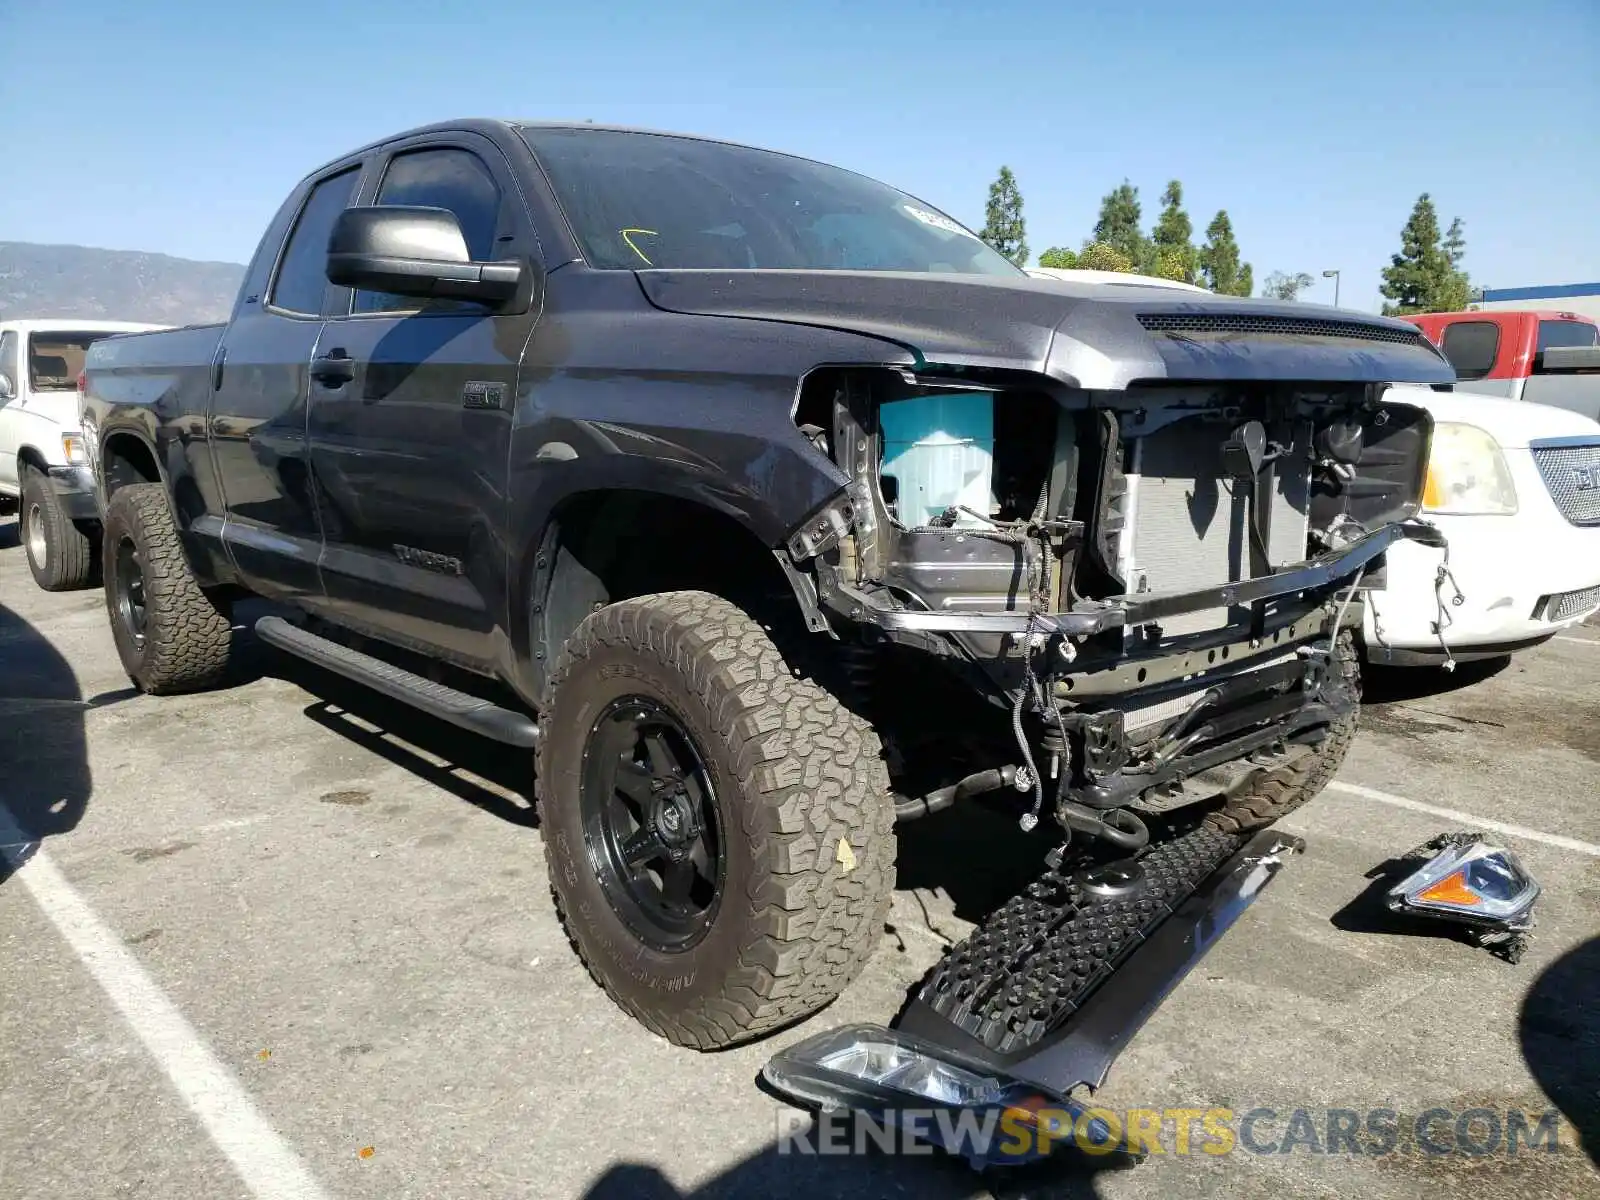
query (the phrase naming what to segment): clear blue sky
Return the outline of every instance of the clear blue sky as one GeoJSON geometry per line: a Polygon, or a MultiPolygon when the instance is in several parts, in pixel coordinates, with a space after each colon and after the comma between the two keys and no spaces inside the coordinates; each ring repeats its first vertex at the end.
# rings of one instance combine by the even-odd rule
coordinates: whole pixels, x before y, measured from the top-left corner
{"type": "Polygon", "coordinates": [[[839,0],[790,4],[710,0],[473,3],[337,0],[236,4],[182,0],[0,0],[0,111],[9,168],[0,196],[0,240],[74,243],[243,262],[282,196],[307,169],[359,143],[427,121],[465,115],[576,118],[712,134],[833,161],[891,182],[979,226],[988,185],[1003,162],[1019,176],[1031,249],[1077,244],[1090,232],[1102,194],[1126,176],[1140,188],[1149,225],[1166,179],[1181,178],[1197,232],[1225,206],[1258,282],[1275,269],[1320,275],[1308,299],[1332,300],[1321,269],[1342,268],[1344,304],[1375,309],[1379,273],[1419,192],[1432,192],[1443,220],[1464,217],[1473,281],[1495,287],[1600,280],[1600,0],[1349,0],[1333,5],[1267,0],[1221,3],[839,0]]]}

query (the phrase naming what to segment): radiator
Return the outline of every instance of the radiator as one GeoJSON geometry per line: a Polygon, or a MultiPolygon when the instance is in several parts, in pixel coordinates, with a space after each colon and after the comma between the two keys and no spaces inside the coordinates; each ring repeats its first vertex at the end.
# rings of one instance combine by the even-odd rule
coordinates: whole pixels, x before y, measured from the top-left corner
{"type": "MultiPolygon", "coordinates": [[[[1248,490],[1222,473],[1222,445],[1231,430],[1223,424],[1190,417],[1134,441],[1127,479],[1126,525],[1118,555],[1130,591],[1170,592],[1213,586],[1250,577],[1248,490]]],[[[1311,462],[1309,425],[1298,431],[1287,423],[1269,429],[1269,439],[1292,449],[1274,462],[1274,485],[1265,540],[1268,558],[1275,567],[1302,561],[1306,555],[1311,462]]],[[[1167,635],[1191,634],[1223,628],[1230,618],[1226,608],[1170,618],[1161,625],[1167,635]]]]}

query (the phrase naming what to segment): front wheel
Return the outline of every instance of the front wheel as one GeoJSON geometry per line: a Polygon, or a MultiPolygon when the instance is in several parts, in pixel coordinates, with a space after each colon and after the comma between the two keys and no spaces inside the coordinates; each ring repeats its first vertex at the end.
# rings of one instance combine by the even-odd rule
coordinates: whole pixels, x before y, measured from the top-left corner
{"type": "Polygon", "coordinates": [[[163,485],[157,484],[127,485],[114,493],[106,509],[102,540],[102,564],[107,607],[116,647],[129,678],[142,692],[160,694],[199,690],[219,683],[227,669],[232,627],[227,612],[199,586],[184,554],[163,485]]]}
{"type": "Polygon", "coordinates": [[[31,574],[39,587],[48,591],[65,591],[85,587],[92,579],[95,548],[91,539],[70,519],[48,478],[37,469],[25,468],[23,478],[23,493],[18,533],[24,546],[31,574]]]}
{"type": "MultiPolygon", "coordinates": [[[[1229,833],[1241,833],[1270,825],[1319,794],[1342,766],[1356,734],[1359,709],[1332,723],[1321,741],[1310,753],[1275,771],[1265,771],[1208,818],[1208,824],[1229,833]]],[[[1351,631],[1343,630],[1336,641],[1336,661],[1348,686],[1359,701],[1361,690],[1360,662],[1351,631]]]]}
{"type": "Polygon", "coordinates": [[[616,1003],[650,1029],[677,1044],[709,1050],[746,1041],[808,1015],[831,1001],[855,976],[878,941],[893,885],[895,840],[887,774],[876,733],[819,684],[795,671],[760,624],[734,605],[709,593],[681,592],[638,597],[589,615],[569,639],[553,679],[551,703],[542,715],[536,787],[545,852],[558,913],[583,962],[616,1003]]]}

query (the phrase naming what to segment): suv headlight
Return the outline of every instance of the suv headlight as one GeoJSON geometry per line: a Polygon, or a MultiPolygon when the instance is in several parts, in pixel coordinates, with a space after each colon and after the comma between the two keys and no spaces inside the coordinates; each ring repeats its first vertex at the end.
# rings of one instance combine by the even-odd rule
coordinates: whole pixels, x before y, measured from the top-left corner
{"type": "Polygon", "coordinates": [[[68,463],[76,465],[88,462],[88,454],[84,437],[78,433],[61,434],[61,442],[63,455],[68,463]]]}
{"type": "Polygon", "coordinates": [[[1476,426],[1453,422],[1438,422],[1435,427],[1423,495],[1423,507],[1429,512],[1455,514],[1513,514],[1518,510],[1515,488],[1502,451],[1492,436],[1476,426]]]}

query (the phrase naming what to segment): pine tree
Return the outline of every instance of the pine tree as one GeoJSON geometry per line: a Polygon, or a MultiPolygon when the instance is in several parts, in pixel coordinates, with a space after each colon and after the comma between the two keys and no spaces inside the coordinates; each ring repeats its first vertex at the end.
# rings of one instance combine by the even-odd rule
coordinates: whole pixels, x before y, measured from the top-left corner
{"type": "Polygon", "coordinates": [[[1057,269],[1074,269],[1079,267],[1079,256],[1077,252],[1065,247],[1056,246],[1045,250],[1039,257],[1038,266],[1057,269]]]}
{"type": "Polygon", "coordinates": [[[1465,254],[1464,225],[1459,217],[1453,219],[1448,232],[1441,237],[1436,210],[1428,193],[1422,193],[1402,231],[1401,251],[1391,256],[1391,265],[1383,269],[1381,293],[1388,301],[1383,310],[1386,316],[1457,310],[1464,308],[1470,297],[1470,279],[1460,266],[1465,254]]]}
{"type": "Polygon", "coordinates": [[[1130,266],[1140,263],[1150,256],[1147,251],[1148,243],[1140,228],[1142,212],[1137,189],[1126,180],[1103,198],[1099,218],[1094,228],[1092,243],[1103,243],[1113,248],[1129,261],[1130,266]]]}
{"type": "Polygon", "coordinates": [[[1206,242],[1198,252],[1198,264],[1206,286],[1220,295],[1249,296],[1253,289],[1253,272],[1249,263],[1240,263],[1240,253],[1227,212],[1221,209],[1206,229],[1206,242]]]}
{"type": "Polygon", "coordinates": [[[1153,232],[1153,273],[1161,277],[1190,283],[1194,282],[1198,272],[1198,255],[1191,242],[1193,231],[1192,222],[1182,206],[1182,186],[1179,180],[1171,180],[1163,193],[1163,208],[1153,232]]]}
{"type": "Polygon", "coordinates": [[[1007,166],[1001,166],[997,180],[990,187],[986,210],[986,221],[980,236],[982,240],[1018,266],[1024,266],[1028,258],[1022,198],[1013,173],[1007,166]]]}

